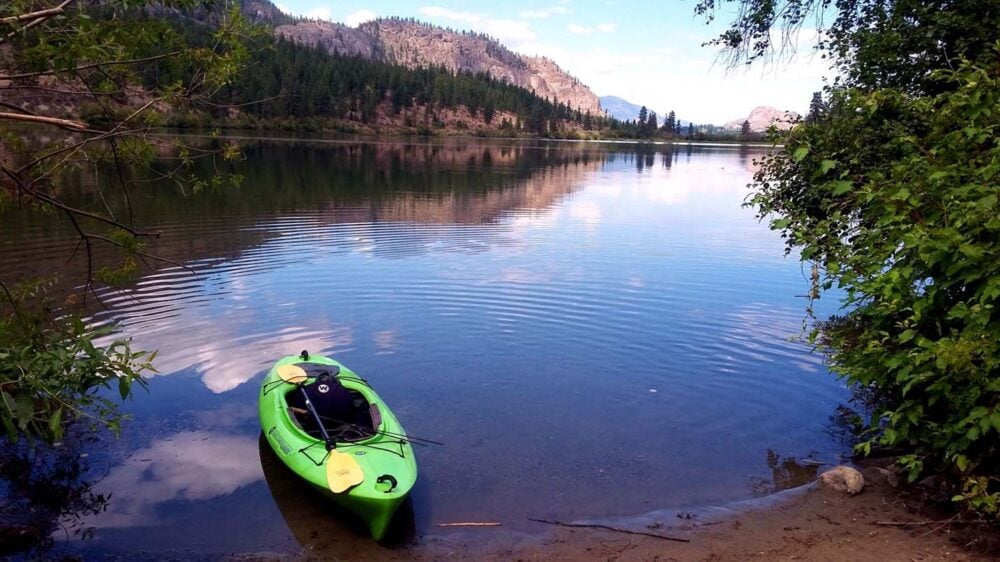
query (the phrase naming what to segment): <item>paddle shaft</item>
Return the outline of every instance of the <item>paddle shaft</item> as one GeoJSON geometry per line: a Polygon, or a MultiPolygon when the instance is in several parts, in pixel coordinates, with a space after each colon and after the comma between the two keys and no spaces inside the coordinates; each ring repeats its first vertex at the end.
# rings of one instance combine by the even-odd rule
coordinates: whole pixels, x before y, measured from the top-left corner
{"type": "Polygon", "coordinates": [[[331,450],[335,448],[335,443],[333,442],[324,426],[320,416],[310,400],[304,386],[300,385],[299,388],[304,398],[307,408],[314,418],[324,439],[327,450],[331,450]]]}

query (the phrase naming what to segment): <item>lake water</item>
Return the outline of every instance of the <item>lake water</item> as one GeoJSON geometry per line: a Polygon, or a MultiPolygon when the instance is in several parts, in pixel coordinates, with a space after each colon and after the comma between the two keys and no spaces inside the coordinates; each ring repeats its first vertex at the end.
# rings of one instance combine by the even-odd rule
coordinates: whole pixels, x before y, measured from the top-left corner
{"type": "MultiPolygon", "coordinates": [[[[113,493],[105,512],[79,517],[88,539],[56,537],[60,552],[94,555],[211,557],[248,552],[378,553],[362,530],[315,501],[260,443],[256,406],[258,384],[274,359],[303,349],[335,357],[372,382],[411,434],[444,442],[446,446],[417,449],[420,477],[400,526],[403,542],[417,545],[447,533],[435,525],[455,521],[501,521],[504,533],[545,531],[526,517],[568,520],[637,515],[661,509],[696,509],[757,497],[800,483],[816,471],[800,459],[831,461],[848,451],[833,416],[849,395],[805,345],[792,341],[802,330],[807,283],[797,259],[783,257],[782,240],[741,206],[760,148],[454,139],[434,141],[244,141],[243,186],[184,198],[165,185],[136,192],[138,220],[164,233],[151,249],[194,268],[163,267],[144,276],[133,289],[104,293],[107,309],[95,315],[95,322],[117,321],[139,349],[158,349],[158,373],[125,409],[132,417],[119,440],[104,438],[90,447],[85,475],[100,493],[113,493]]],[[[10,211],[0,225],[0,279],[61,269],[70,277],[80,271],[71,233],[61,220],[10,211]]],[[[74,202],[97,204],[84,181],[74,202]]]]}

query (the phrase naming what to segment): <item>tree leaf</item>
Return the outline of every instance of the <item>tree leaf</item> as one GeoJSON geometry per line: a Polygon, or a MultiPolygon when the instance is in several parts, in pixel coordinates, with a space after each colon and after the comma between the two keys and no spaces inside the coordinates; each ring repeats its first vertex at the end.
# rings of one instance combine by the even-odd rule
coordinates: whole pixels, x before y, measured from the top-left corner
{"type": "Polygon", "coordinates": [[[50,416],[48,424],[49,430],[51,432],[53,441],[57,441],[61,440],[63,432],[62,429],[62,414],[63,410],[61,407],[56,409],[54,413],[50,416]]]}
{"type": "Polygon", "coordinates": [[[839,180],[830,183],[831,189],[833,195],[841,195],[848,192],[852,190],[853,186],[852,182],[844,180],[839,180]]]}

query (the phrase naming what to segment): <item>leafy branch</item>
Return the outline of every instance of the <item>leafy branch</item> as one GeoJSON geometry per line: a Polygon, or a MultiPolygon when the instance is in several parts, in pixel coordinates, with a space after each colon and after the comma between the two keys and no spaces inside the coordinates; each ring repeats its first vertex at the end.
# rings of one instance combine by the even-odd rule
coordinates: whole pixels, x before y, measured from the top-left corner
{"type": "Polygon", "coordinates": [[[122,401],[130,396],[135,385],[145,386],[144,373],[152,370],[155,354],[131,350],[128,338],[113,338],[113,326],[89,326],[74,307],[87,305],[88,293],[101,302],[94,285],[126,283],[138,273],[140,264],[166,263],[191,270],[182,264],[147,251],[142,240],[158,234],[135,223],[130,193],[145,179],[154,162],[175,160],[178,164],[157,179],[175,181],[183,191],[195,191],[205,184],[220,185],[227,180],[221,175],[207,180],[189,173],[193,162],[202,158],[232,160],[240,155],[231,145],[204,149],[159,136],[155,130],[172,108],[203,106],[219,109],[213,97],[238,74],[248,55],[247,43],[261,32],[248,24],[237,9],[225,9],[222,3],[196,0],[122,0],[112,3],[95,0],[13,0],[0,6],[0,122],[9,125],[0,137],[0,201],[63,216],[76,234],[87,267],[81,301],[53,302],[51,280],[0,284],[0,422],[11,442],[23,437],[53,442],[61,440],[66,424],[76,421],[117,430],[122,417],[102,389],[116,389],[122,401]],[[208,40],[195,43],[160,16],[164,10],[184,10],[206,5],[212,29],[201,35],[208,40]],[[99,207],[81,207],[64,198],[67,172],[92,171],[99,207]],[[122,255],[118,265],[97,262],[97,247],[107,247],[122,255]],[[115,193],[125,202],[126,212],[116,213],[110,199],[115,193]]]}

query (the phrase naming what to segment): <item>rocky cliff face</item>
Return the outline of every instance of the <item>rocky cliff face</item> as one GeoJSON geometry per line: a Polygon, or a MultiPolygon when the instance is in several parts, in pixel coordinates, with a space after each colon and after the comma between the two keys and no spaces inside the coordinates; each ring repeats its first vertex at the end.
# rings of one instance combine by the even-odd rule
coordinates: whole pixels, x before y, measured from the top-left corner
{"type": "Polygon", "coordinates": [[[322,47],[328,51],[361,56],[411,67],[440,66],[452,71],[483,72],[497,79],[534,91],[539,95],[568,104],[572,108],[598,115],[602,114],[598,97],[575,78],[569,75],[551,60],[543,57],[527,57],[514,53],[492,38],[476,33],[457,32],[409,20],[382,19],[364,23],[356,29],[340,24],[321,22],[301,22],[276,27],[275,33],[298,43],[322,47]]]}
{"type": "Polygon", "coordinates": [[[376,37],[367,32],[340,24],[316,21],[306,21],[288,25],[278,26],[275,30],[276,34],[296,43],[321,47],[328,52],[379,60],[386,60],[385,53],[376,37]]]}
{"type": "Polygon", "coordinates": [[[749,121],[751,130],[758,132],[766,131],[773,123],[778,129],[785,130],[790,128],[796,119],[800,117],[797,112],[784,111],[768,106],[758,106],[752,110],[748,117],[734,120],[725,124],[724,127],[734,129],[740,129],[744,121],[749,121]]]}
{"type": "Polygon", "coordinates": [[[239,6],[242,12],[254,23],[269,23],[275,25],[288,23],[292,23],[295,19],[280,11],[277,6],[268,0],[237,0],[239,6]]]}

